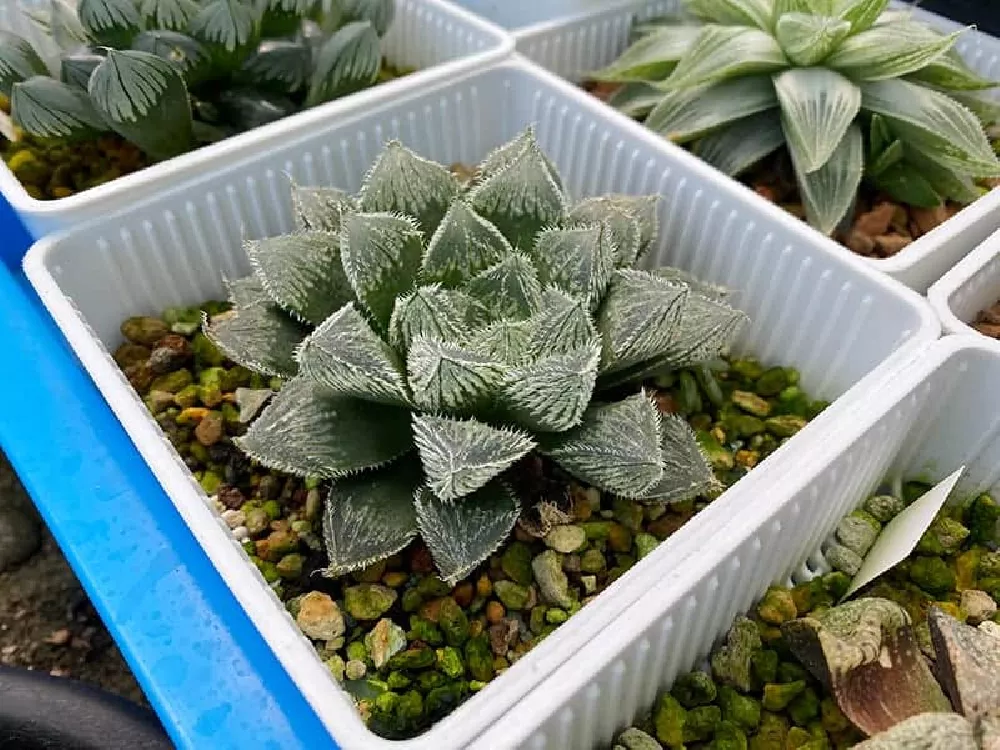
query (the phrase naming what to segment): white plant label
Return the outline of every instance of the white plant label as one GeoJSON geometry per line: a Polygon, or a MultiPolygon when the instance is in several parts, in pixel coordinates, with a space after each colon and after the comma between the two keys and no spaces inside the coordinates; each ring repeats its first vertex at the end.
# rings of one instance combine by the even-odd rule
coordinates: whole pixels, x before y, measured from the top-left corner
{"type": "Polygon", "coordinates": [[[915,501],[893,519],[884,527],[877,540],[865,558],[863,563],[842,600],[846,599],[858,590],[902,561],[910,555],[941,509],[967,467],[963,466],[915,501]]]}

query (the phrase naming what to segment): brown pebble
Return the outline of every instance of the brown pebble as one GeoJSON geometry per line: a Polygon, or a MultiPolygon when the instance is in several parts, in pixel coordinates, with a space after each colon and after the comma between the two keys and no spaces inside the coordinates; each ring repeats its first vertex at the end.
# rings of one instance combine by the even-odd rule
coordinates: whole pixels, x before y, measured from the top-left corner
{"type": "Polygon", "coordinates": [[[155,374],[165,374],[181,367],[192,356],[192,348],[186,339],[176,334],[169,334],[161,339],[152,351],[149,357],[149,366],[155,374]]]}
{"type": "Polygon", "coordinates": [[[883,202],[878,204],[870,211],[860,214],[854,224],[854,230],[869,237],[874,237],[886,234],[894,216],[897,206],[888,202],[883,202]]]}
{"type": "Polygon", "coordinates": [[[460,607],[467,607],[471,602],[474,596],[475,590],[471,582],[466,581],[456,586],[452,593],[452,596],[460,607]]]}
{"type": "Polygon", "coordinates": [[[498,656],[503,656],[513,647],[519,638],[520,628],[518,621],[511,619],[501,619],[494,624],[489,630],[489,637],[491,648],[494,654],[498,656]]]}
{"type": "Polygon", "coordinates": [[[892,257],[913,242],[911,238],[893,234],[888,234],[875,237],[875,244],[879,251],[879,254],[885,257],[892,257]]]}
{"type": "Polygon", "coordinates": [[[63,646],[70,642],[72,637],[71,633],[68,629],[64,628],[52,633],[45,639],[47,643],[57,646],[63,646]]]}
{"type": "Polygon", "coordinates": [[[872,255],[875,245],[874,240],[869,236],[855,230],[851,230],[847,234],[844,240],[844,244],[852,251],[857,254],[867,257],[872,255]]]}
{"type": "Polygon", "coordinates": [[[469,636],[473,638],[482,634],[485,630],[486,623],[484,618],[480,617],[472,621],[469,626],[469,636]]]}
{"type": "Polygon", "coordinates": [[[946,206],[940,205],[936,207],[928,209],[922,208],[911,208],[911,217],[916,224],[919,235],[926,234],[944,222],[949,218],[949,212],[946,206]]]}
{"type": "Polygon", "coordinates": [[[753,186],[753,190],[759,195],[772,202],[777,201],[777,196],[776,192],[772,186],[764,184],[758,184],[753,186]]]}
{"type": "Polygon", "coordinates": [[[418,613],[420,617],[434,623],[438,623],[440,615],[443,599],[439,598],[423,603],[419,609],[418,613]]]}
{"type": "Polygon", "coordinates": [[[662,392],[657,392],[654,398],[655,403],[659,412],[669,414],[675,414],[679,411],[679,407],[676,401],[670,393],[664,391],[662,392]]]}
{"type": "Polygon", "coordinates": [[[434,567],[433,561],[429,550],[426,546],[420,545],[411,551],[410,562],[410,568],[414,573],[423,574],[431,572],[434,567]]]}
{"type": "Polygon", "coordinates": [[[199,423],[194,432],[196,439],[203,445],[207,447],[211,446],[218,442],[222,437],[224,433],[224,420],[221,413],[213,411],[209,411],[199,423]]]}
{"type": "Polygon", "coordinates": [[[246,500],[242,493],[238,488],[228,485],[223,485],[218,490],[216,494],[218,499],[227,509],[238,510],[245,504],[246,500]]]}
{"type": "Polygon", "coordinates": [[[908,235],[909,213],[904,206],[896,205],[892,220],[890,226],[897,234],[908,235]]]}
{"type": "Polygon", "coordinates": [[[494,600],[487,603],[486,608],[486,615],[487,621],[494,624],[500,622],[506,614],[504,606],[499,602],[494,600]]]}
{"type": "Polygon", "coordinates": [[[481,597],[485,598],[491,595],[493,590],[493,585],[488,575],[482,574],[477,581],[476,588],[476,594],[481,597]]]}
{"type": "Polygon", "coordinates": [[[674,533],[684,525],[689,518],[685,516],[668,512],[648,525],[647,531],[661,541],[665,539],[674,533]]]}
{"type": "Polygon", "coordinates": [[[125,368],[124,373],[130,385],[136,390],[141,393],[145,393],[154,380],[154,374],[146,362],[140,362],[125,368]]]}

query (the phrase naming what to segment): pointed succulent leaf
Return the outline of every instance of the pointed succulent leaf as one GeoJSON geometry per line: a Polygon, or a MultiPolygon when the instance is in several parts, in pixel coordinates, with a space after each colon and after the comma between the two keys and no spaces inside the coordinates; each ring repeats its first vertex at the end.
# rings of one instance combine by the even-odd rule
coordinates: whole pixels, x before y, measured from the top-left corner
{"type": "Polygon", "coordinates": [[[132,42],[132,49],[152,54],[165,60],[176,67],[189,87],[200,83],[211,75],[212,62],[210,53],[200,42],[184,34],[167,30],[152,30],[139,33],[132,42]]]}
{"type": "Polygon", "coordinates": [[[474,276],[465,286],[465,291],[483,306],[491,311],[494,318],[523,319],[532,314],[538,307],[542,289],[535,266],[528,257],[519,253],[512,252],[499,262],[474,276]]]}
{"type": "Polygon", "coordinates": [[[340,577],[347,573],[365,568],[402,550],[417,536],[418,530],[414,496],[422,481],[419,464],[414,461],[403,459],[373,474],[339,480],[331,486],[323,511],[322,524],[324,546],[329,562],[322,574],[327,577],[340,577]]]}
{"type": "Polygon", "coordinates": [[[788,13],[778,19],[775,29],[775,36],[789,60],[799,66],[812,66],[821,62],[848,37],[851,31],[851,22],[827,16],[798,13],[788,13]]]}
{"type": "Polygon", "coordinates": [[[734,121],[747,116],[778,107],[778,99],[770,76],[747,76],[731,80],[671,90],[652,111],[644,124],[650,129],[675,143],[685,143],[725,126],[734,121]]]}
{"type": "Polygon", "coordinates": [[[553,354],[511,370],[506,380],[501,397],[503,405],[517,423],[533,431],[548,432],[562,432],[579,425],[591,399],[595,385],[601,351],[599,341],[595,339],[588,346],[566,353],[553,354]]]}
{"type": "Polygon", "coordinates": [[[34,76],[26,80],[12,84],[11,109],[13,122],[27,133],[38,138],[69,139],[87,138],[107,129],[103,119],[93,106],[87,94],[60,81],[44,76],[34,76]]]}
{"type": "Polygon", "coordinates": [[[277,38],[285,38],[295,36],[301,30],[303,19],[307,19],[315,14],[317,3],[313,0],[256,0],[255,4],[260,20],[261,36],[266,39],[277,38]]]}
{"type": "Polygon", "coordinates": [[[654,275],[668,280],[679,281],[687,285],[694,292],[710,299],[720,301],[726,299],[730,294],[730,289],[725,286],[705,281],[690,273],[674,267],[664,266],[651,271],[654,275]]]}
{"type": "Polygon", "coordinates": [[[540,358],[555,354],[571,352],[585,347],[597,337],[597,332],[587,309],[582,302],[551,286],[542,293],[539,312],[530,318],[531,327],[531,337],[529,341],[529,351],[532,358],[540,358]]]}
{"type": "Polygon", "coordinates": [[[450,585],[455,585],[495,551],[507,539],[520,514],[520,507],[515,497],[505,485],[493,483],[458,503],[446,503],[436,498],[426,489],[416,495],[415,504],[421,536],[427,545],[440,575],[450,585]]]}
{"type": "Polygon", "coordinates": [[[932,208],[942,204],[942,198],[921,171],[906,161],[902,161],[890,166],[872,177],[872,182],[874,186],[894,199],[915,207],[924,208],[932,208]]]}
{"type": "Polygon", "coordinates": [[[876,177],[903,160],[905,155],[905,147],[901,140],[894,140],[883,150],[879,153],[871,154],[875,158],[866,167],[865,174],[870,177],[876,177]]]}
{"type": "Polygon", "coordinates": [[[492,360],[515,365],[523,364],[530,359],[532,337],[536,329],[534,319],[513,321],[501,319],[477,331],[471,339],[470,346],[476,352],[492,360]]]}
{"type": "Polygon", "coordinates": [[[921,174],[926,181],[931,185],[936,193],[942,197],[964,205],[970,204],[980,197],[979,189],[972,177],[941,165],[927,158],[920,153],[911,150],[906,157],[906,162],[915,171],[921,174]]]}
{"type": "Polygon", "coordinates": [[[968,109],[987,127],[1000,123],[1000,100],[993,98],[987,98],[972,92],[964,91],[945,91],[945,93],[957,102],[968,109]]]}
{"type": "Polygon", "coordinates": [[[389,341],[398,351],[406,351],[417,337],[424,337],[461,344],[465,339],[472,308],[476,302],[456,290],[447,290],[436,284],[419,287],[409,294],[397,298],[389,326],[389,341]]]}
{"type": "Polygon", "coordinates": [[[537,231],[560,222],[565,212],[565,199],[553,176],[547,160],[533,138],[508,165],[473,188],[469,196],[472,207],[478,214],[497,227],[515,248],[527,250],[532,247],[537,231]]]}
{"type": "Polygon", "coordinates": [[[610,82],[652,82],[661,81],[667,78],[701,33],[701,27],[693,25],[684,26],[667,26],[641,38],[624,51],[610,66],[590,74],[588,78],[599,81],[610,82]]]}
{"type": "Polygon", "coordinates": [[[682,502],[714,491],[719,487],[719,483],[707,458],[700,447],[694,433],[683,418],[673,415],[662,415],[661,420],[661,446],[664,469],[662,479],[645,492],[641,500],[662,503],[682,502]]]}
{"type": "Polygon", "coordinates": [[[876,26],[847,39],[826,59],[825,64],[855,79],[866,80],[883,80],[896,78],[912,73],[941,58],[955,43],[961,30],[944,37],[921,23],[908,22],[876,26]]]}
{"type": "Polygon", "coordinates": [[[349,303],[329,317],[304,340],[296,352],[300,373],[327,387],[331,392],[355,398],[403,406],[409,402],[403,365],[399,357],[372,329],[353,303],[349,303]]]}
{"type": "Polygon", "coordinates": [[[495,264],[512,252],[510,244],[497,228],[474,212],[466,201],[460,197],[454,199],[430,240],[423,261],[422,270],[423,278],[430,281],[439,281],[446,286],[459,286],[476,274],[495,264]]]}
{"type": "Polygon", "coordinates": [[[996,88],[1000,82],[984,78],[969,67],[959,55],[949,53],[924,66],[910,74],[909,78],[915,81],[933,85],[951,91],[975,91],[996,88]]]}
{"type": "Polygon", "coordinates": [[[455,414],[470,414],[489,407],[502,382],[505,368],[504,364],[476,352],[471,347],[419,336],[413,340],[407,353],[407,365],[408,379],[414,402],[418,408],[429,412],[455,414]]]}
{"type": "Polygon", "coordinates": [[[307,378],[299,376],[287,382],[244,435],[233,440],[241,450],[267,468],[300,476],[311,476],[323,479],[338,479],[361,471],[380,467],[400,457],[412,448],[408,410],[344,397],[307,378]]]}
{"type": "Polygon", "coordinates": [[[863,138],[859,126],[851,124],[843,139],[826,163],[818,170],[807,173],[796,164],[795,171],[807,216],[810,224],[825,234],[832,233],[853,204],[863,173],[864,151],[863,138]]]}
{"type": "MultiPolygon", "coordinates": [[[[600,204],[606,204],[613,208],[633,214],[639,223],[640,233],[638,258],[650,249],[658,234],[659,228],[659,202],[660,196],[656,194],[644,195],[608,194],[594,200],[600,204]]],[[[588,201],[583,201],[581,205],[588,205],[588,201]]],[[[622,261],[626,260],[623,254],[622,261]]]]}
{"type": "Polygon", "coordinates": [[[768,110],[736,121],[699,139],[694,146],[694,151],[700,158],[729,176],[734,177],[738,176],[786,143],[779,110],[768,110]]]}
{"type": "Polygon", "coordinates": [[[801,68],[787,71],[774,78],[774,87],[781,105],[783,130],[787,138],[789,147],[799,168],[807,173],[815,172],[828,161],[859,112],[861,105],[861,91],[854,83],[834,71],[823,68],[801,68]]]}
{"type": "Polygon", "coordinates": [[[386,213],[351,213],[343,215],[340,229],[342,262],[346,275],[356,294],[383,328],[388,325],[397,297],[412,289],[420,266],[423,252],[422,236],[414,221],[410,218],[386,213]]]}
{"type": "Polygon", "coordinates": [[[946,95],[916,84],[900,80],[866,82],[861,84],[863,109],[882,115],[908,146],[916,149],[943,165],[965,173],[986,176],[1000,176],[1000,163],[975,115],[946,95]]]}
{"type": "Polygon", "coordinates": [[[283,94],[290,94],[304,90],[309,81],[312,70],[312,49],[303,41],[287,39],[268,39],[261,42],[253,53],[243,62],[238,75],[256,87],[283,94]]]}
{"type": "Polygon", "coordinates": [[[338,235],[332,232],[310,231],[245,242],[245,249],[255,273],[270,298],[293,317],[313,325],[318,325],[334,312],[353,299],[353,291],[345,275],[341,261],[338,235]]]}
{"type": "Polygon", "coordinates": [[[295,349],[308,333],[308,329],[291,318],[275,305],[262,302],[244,306],[214,318],[203,325],[204,332],[211,342],[231,360],[247,368],[267,375],[284,377],[294,375],[298,369],[295,360],[295,349]]]}
{"type": "Polygon", "coordinates": [[[603,340],[602,374],[626,368],[671,350],[690,289],[684,284],[658,277],[645,271],[619,270],[615,275],[598,315],[598,328],[603,340]]]}
{"type": "Polygon", "coordinates": [[[430,237],[438,227],[458,189],[458,184],[453,174],[445,167],[421,157],[405,147],[399,141],[393,140],[387,143],[365,178],[358,197],[359,208],[363,211],[372,213],[381,212],[395,212],[415,217],[426,236],[430,237]]]}
{"type": "Polygon", "coordinates": [[[27,13],[37,25],[42,32],[53,40],[58,49],[67,50],[89,44],[90,40],[79,19],[75,4],[69,0],[49,0],[47,11],[35,12],[29,10],[27,13]]]}
{"type": "Polygon", "coordinates": [[[78,0],[77,13],[81,24],[89,37],[99,44],[114,47],[128,47],[136,34],[141,30],[142,20],[139,10],[134,0],[78,0]]]}
{"type": "Polygon", "coordinates": [[[520,135],[490,152],[476,170],[475,184],[481,183],[505,169],[515,162],[527,149],[534,148],[539,151],[552,179],[562,191],[562,182],[556,166],[538,146],[534,125],[529,125],[520,135]]]}
{"type": "Polygon", "coordinates": [[[32,46],[26,39],[4,30],[0,30],[0,92],[9,98],[13,84],[24,81],[35,76],[48,76],[48,69],[44,62],[32,46]]]}
{"type": "Polygon", "coordinates": [[[769,30],[771,26],[771,3],[767,0],[685,0],[684,5],[685,9],[704,20],[726,25],[747,26],[753,26],[765,30],[769,30]]]}
{"type": "Polygon", "coordinates": [[[705,26],[698,38],[667,80],[666,85],[673,88],[683,88],[719,82],[756,73],[769,73],[786,68],[788,64],[779,44],[772,35],[755,28],[731,26],[705,26]]]}
{"type": "Polygon", "coordinates": [[[353,199],[346,192],[336,188],[320,187],[303,187],[292,181],[291,186],[292,204],[295,228],[301,231],[314,230],[318,231],[339,232],[344,212],[356,209],[353,199]]]}
{"type": "MultiPolygon", "coordinates": [[[[61,54],[59,60],[59,79],[68,85],[86,92],[90,77],[94,69],[104,60],[105,54],[103,48],[93,48],[87,47],[71,52],[61,54]]],[[[140,34],[136,39],[140,39],[144,34],[140,34]]],[[[48,75],[47,71],[42,75],[48,75]]]]}
{"type": "Polygon", "coordinates": [[[607,98],[606,103],[613,108],[632,118],[639,120],[644,120],[664,96],[664,92],[661,88],[645,82],[633,82],[621,85],[607,98]]]}
{"type": "Polygon", "coordinates": [[[635,263],[640,251],[642,231],[637,215],[623,204],[607,196],[585,199],[572,208],[568,218],[569,223],[590,226],[606,224],[609,230],[612,243],[614,247],[614,265],[621,267],[630,267],[635,263]]]}
{"type": "Polygon", "coordinates": [[[179,32],[184,32],[188,29],[190,22],[199,11],[199,4],[193,0],[139,0],[138,4],[139,12],[143,20],[143,27],[150,30],[165,30],[179,32]]]}
{"type": "Polygon", "coordinates": [[[241,424],[247,424],[253,421],[267,402],[272,398],[275,392],[269,388],[262,388],[258,389],[238,387],[234,393],[235,401],[239,410],[238,419],[241,424]]]}
{"type": "Polygon", "coordinates": [[[461,499],[480,489],[532,450],[536,444],[525,432],[507,428],[496,428],[475,420],[462,420],[426,415],[412,415],[413,436],[429,488],[437,498],[448,503],[461,499]]]}
{"type": "Polygon", "coordinates": [[[88,90],[91,101],[111,128],[124,138],[134,143],[151,157],[158,160],[168,159],[190,150],[194,146],[191,111],[187,88],[182,75],[172,64],[157,56],[146,52],[109,50],[105,59],[95,69],[89,81],[88,90]]]}
{"type": "Polygon", "coordinates": [[[257,45],[260,39],[259,15],[250,3],[233,0],[208,0],[191,21],[188,28],[189,33],[208,48],[220,70],[229,71],[237,69],[257,45]]]}
{"type": "Polygon", "coordinates": [[[539,233],[533,252],[542,284],[556,286],[571,295],[584,301],[590,309],[595,309],[606,291],[615,265],[616,249],[610,224],[602,224],[563,229],[547,229],[539,233]]]}
{"type": "Polygon", "coordinates": [[[378,35],[372,23],[359,21],[346,24],[330,37],[319,50],[306,99],[306,106],[314,106],[363,89],[375,83],[380,72],[382,55],[378,35]]]}
{"type": "Polygon", "coordinates": [[[898,139],[893,132],[886,118],[878,114],[872,114],[869,119],[869,133],[868,146],[870,154],[880,154],[898,139]]]}
{"type": "Polygon", "coordinates": [[[383,36],[393,21],[395,14],[395,0],[341,0],[342,11],[345,19],[353,21],[368,21],[374,26],[379,36],[383,36]]]}
{"type": "Polygon", "coordinates": [[[837,8],[839,17],[851,23],[851,33],[856,34],[871,28],[882,15],[888,6],[890,0],[839,0],[837,8]]]}
{"type": "Polygon", "coordinates": [[[234,308],[238,309],[263,304],[271,304],[272,302],[256,275],[252,274],[248,276],[233,280],[225,280],[224,284],[227,290],[227,298],[234,308]]]}
{"type": "Polygon", "coordinates": [[[547,436],[540,447],[541,451],[574,477],[595,487],[631,498],[640,498],[662,480],[664,468],[661,449],[660,417],[656,407],[646,394],[642,392],[618,402],[592,405],[585,411],[581,425],[566,432],[547,436]]]}

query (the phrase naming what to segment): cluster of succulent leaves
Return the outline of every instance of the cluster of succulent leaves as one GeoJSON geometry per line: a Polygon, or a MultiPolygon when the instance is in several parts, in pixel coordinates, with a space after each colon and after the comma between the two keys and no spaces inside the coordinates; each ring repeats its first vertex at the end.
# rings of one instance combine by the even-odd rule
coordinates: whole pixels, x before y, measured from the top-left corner
{"type": "Polygon", "coordinates": [[[13,123],[36,138],[74,141],[112,131],[134,144],[158,161],[189,151],[199,143],[217,140],[375,84],[382,67],[381,38],[394,17],[395,0],[80,0],[75,9],[64,0],[50,0],[48,10],[29,13],[40,31],[40,49],[11,32],[0,32],[0,93],[10,97],[13,123]]]}
{"type": "Polygon", "coordinates": [[[507,538],[523,508],[508,480],[522,458],[535,451],[581,481],[623,497],[652,502],[681,501],[715,488],[716,480],[689,427],[680,417],[662,416],[640,384],[650,374],[718,357],[745,323],[745,315],[724,302],[725,291],[666,268],[650,272],[632,268],[657,236],[657,196],[609,195],[570,203],[555,169],[529,130],[492,153],[465,184],[445,167],[416,155],[398,142],[387,143],[355,197],[333,188],[291,188],[297,230],[290,234],[245,243],[254,274],[228,283],[234,310],[205,322],[205,333],[232,360],[256,371],[286,380],[237,445],[269,469],[332,481],[324,512],[324,535],[331,577],[364,567],[398,552],[420,534],[444,579],[457,582],[507,538]]]}
{"type": "Polygon", "coordinates": [[[685,13],[636,25],[637,40],[609,67],[592,75],[595,80],[622,83],[609,102],[674,142],[688,144],[703,159],[733,177],[785,146],[790,153],[807,218],[813,226],[829,235],[850,212],[862,179],[901,203],[931,208],[948,199],[966,205],[982,195],[975,179],[1000,176],[1000,163],[985,134],[986,127],[1000,120],[1000,105],[980,93],[997,85],[971,71],[954,48],[961,31],[943,35],[913,17],[912,11],[887,9],[889,0],[683,0],[685,13]]]}

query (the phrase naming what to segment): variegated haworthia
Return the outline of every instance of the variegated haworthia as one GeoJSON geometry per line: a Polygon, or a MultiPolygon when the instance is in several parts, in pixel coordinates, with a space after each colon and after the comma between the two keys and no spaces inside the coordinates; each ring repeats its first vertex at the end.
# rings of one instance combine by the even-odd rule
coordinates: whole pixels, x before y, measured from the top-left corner
{"type": "Polygon", "coordinates": [[[37,51],[27,39],[0,31],[0,92],[11,98],[11,118],[23,131],[38,138],[69,140],[112,131],[139,147],[153,160],[166,159],[194,148],[197,142],[236,133],[374,84],[382,69],[381,38],[394,18],[395,0],[334,0],[320,4],[312,0],[79,0],[75,7],[65,0],[49,0],[49,8],[30,13],[45,44],[37,51]],[[50,67],[59,75],[51,79],[50,67]]]}
{"type": "Polygon", "coordinates": [[[520,514],[520,504],[504,477],[524,456],[536,451],[577,479],[619,496],[666,503],[692,497],[714,486],[713,474],[685,421],[661,414],[640,385],[650,373],[715,358],[731,343],[746,317],[724,303],[720,291],[669,268],[649,273],[632,267],[657,239],[656,197],[611,195],[571,202],[555,169],[529,130],[491,154],[465,186],[447,168],[421,157],[394,141],[387,144],[355,197],[334,189],[292,187],[295,233],[246,243],[254,274],[229,286],[233,310],[206,323],[205,332],[231,359],[261,373],[289,378],[237,444],[266,467],[331,480],[323,524],[331,576],[355,570],[396,553],[419,534],[427,544],[443,578],[454,583],[501,545],[520,514]]]}
{"type": "Polygon", "coordinates": [[[984,130],[1000,120],[1000,104],[980,93],[997,85],[971,71],[954,48],[962,31],[941,34],[906,11],[887,10],[890,0],[682,0],[689,15],[652,20],[636,27],[638,38],[612,65],[592,75],[597,80],[623,84],[609,102],[673,142],[689,144],[700,157],[731,176],[738,176],[765,157],[785,146],[789,151],[807,219],[818,230],[830,235],[850,210],[863,179],[901,203],[930,208],[946,200],[969,204],[983,194],[974,179],[1000,177],[1000,164],[984,130]]]}

